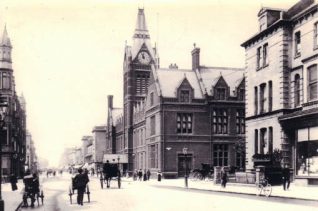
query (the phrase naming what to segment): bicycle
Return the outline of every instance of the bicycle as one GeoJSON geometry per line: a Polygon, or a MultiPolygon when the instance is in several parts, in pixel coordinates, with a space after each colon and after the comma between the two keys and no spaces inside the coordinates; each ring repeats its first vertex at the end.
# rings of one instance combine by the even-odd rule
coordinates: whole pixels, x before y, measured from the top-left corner
{"type": "Polygon", "coordinates": [[[261,181],[257,184],[256,182],[256,187],[257,191],[256,195],[258,196],[262,194],[263,191],[263,194],[267,197],[269,197],[270,196],[272,192],[272,188],[270,184],[269,184],[267,179],[262,179],[264,180],[259,180],[261,181]]]}

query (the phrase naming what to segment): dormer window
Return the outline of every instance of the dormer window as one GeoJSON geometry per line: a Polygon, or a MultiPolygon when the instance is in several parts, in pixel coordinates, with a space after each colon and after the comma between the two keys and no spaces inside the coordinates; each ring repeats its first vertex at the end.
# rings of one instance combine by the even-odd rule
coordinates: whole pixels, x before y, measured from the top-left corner
{"type": "Polygon", "coordinates": [[[190,90],[181,90],[180,93],[180,102],[190,102],[190,90]]]}
{"type": "Polygon", "coordinates": [[[217,88],[216,91],[217,91],[216,96],[218,100],[225,100],[226,98],[226,89],[224,88],[217,88]]]}

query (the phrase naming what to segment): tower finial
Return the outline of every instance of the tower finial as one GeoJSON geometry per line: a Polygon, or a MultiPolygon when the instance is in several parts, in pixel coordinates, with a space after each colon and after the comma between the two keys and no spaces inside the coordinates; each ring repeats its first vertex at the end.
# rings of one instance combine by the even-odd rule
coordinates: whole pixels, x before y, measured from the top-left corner
{"type": "Polygon", "coordinates": [[[194,48],[196,48],[196,43],[193,43],[194,48]]]}

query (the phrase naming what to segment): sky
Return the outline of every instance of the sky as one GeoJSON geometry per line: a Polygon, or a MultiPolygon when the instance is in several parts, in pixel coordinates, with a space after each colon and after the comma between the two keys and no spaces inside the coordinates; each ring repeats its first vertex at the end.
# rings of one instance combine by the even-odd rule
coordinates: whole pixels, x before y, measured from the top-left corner
{"type": "Polygon", "coordinates": [[[146,19],[152,43],[158,46],[161,67],[167,67],[172,63],[176,63],[180,68],[187,69],[191,68],[191,52],[194,43],[201,48],[201,64],[207,66],[244,67],[245,61],[245,53],[240,44],[259,31],[257,14],[262,6],[287,9],[298,1],[294,0],[233,0],[222,1],[218,0],[151,0],[147,1],[121,0],[27,0],[0,0],[0,32],[5,24],[13,46],[12,56],[14,73],[17,93],[24,95],[27,105],[27,128],[34,140],[38,156],[48,159],[51,166],[57,166],[61,155],[65,147],[81,146],[81,137],[85,135],[91,135],[93,126],[106,124],[107,112],[107,95],[114,95],[114,107],[122,107],[122,76],[125,41],[131,46],[138,11],[138,7],[144,7],[146,19]]]}

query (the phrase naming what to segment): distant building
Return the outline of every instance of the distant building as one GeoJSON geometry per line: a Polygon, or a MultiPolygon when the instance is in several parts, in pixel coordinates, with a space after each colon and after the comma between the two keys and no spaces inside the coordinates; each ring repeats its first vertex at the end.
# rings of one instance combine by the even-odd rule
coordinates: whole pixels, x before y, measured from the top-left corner
{"type": "Polygon", "coordinates": [[[10,174],[14,174],[19,177],[23,176],[25,168],[26,156],[26,120],[25,101],[22,95],[19,99],[16,93],[15,86],[15,82],[13,73],[12,62],[11,54],[12,48],[11,42],[5,27],[2,36],[0,39],[0,100],[2,105],[6,105],[8,109],[5,119],[5,124],[1,131],[0,129],[0,134],[2,142],[2,169],[1,169],[3,177],[5,180],[10,174]]]}
{"type": "Polygon", "coordinates": [[[138,10],[137,23],[133,37],[133,46],[125,45],[124,62],[124,85],[124,102],[123,109],[113,107],[113,96],[108,96],[107,143],[107,153],[128,154],[128,163],[123,166],[125,170],[132,171],[136,169],[149,169],[154,172],[161,171],[167,177],[183,176],[185,172],[185,165],[189,169],[201,168],[202,162],[213,166],[232,166],[238,168],[244,168],[244,155],[239,153],[236,149],[236,144],[245,142],[245,109],[244,105],[245,91],[244,69],[221,67],[208,67],[200,65],[200,49],[195,46],[192,52],[192,69],[179,69],[177,65],[173,64],[168,68],[159,68],[159,57],[156,47],[152,48],[143,9],[138,10]]]}
{"type": "Polygon", "coordinates": [[[94,127],[92,132],[93,134],[93,157],[94,167],[95,173],[97,169],[101,169],[102,167],[103,160],[103,156],[106,152],[106,126],[102,125],[104,126],[96,126],[94,127]]]}
{"type": "Polygon", "coordinates": [[[93,137],[91,136],[83,136],[82,139],[82,152],[84,164],[83,168],[89,169],[94,168],[94,154],[93,137]]]}
{"type": "Polygon", "coordinates": [[[258,12],[259,29],[257,33],[242,44],[246,51],[246,93],[247,155],[247,168],[251,169],[260,164],[264,165],[273,161],[273,154],[280,151],[282,156],[281,165],[288,164],[294,171],[296,182],[307,184],[318,184],[318,85],[318,72],[317,68],[318,62],[318,4],[312,0],[301,0],[288,10],[284,10],[264,7],[258,12]]]}
{"type": "Polygon", "coordinates": [[[28,132],[27,131],[26,138],[26,169],[28,169],[32,172],[37,172],[38,168],[38,161],[36,153],[36,148],[35,150],[34,142],[32,138],[32,135],[28,132]]]}

